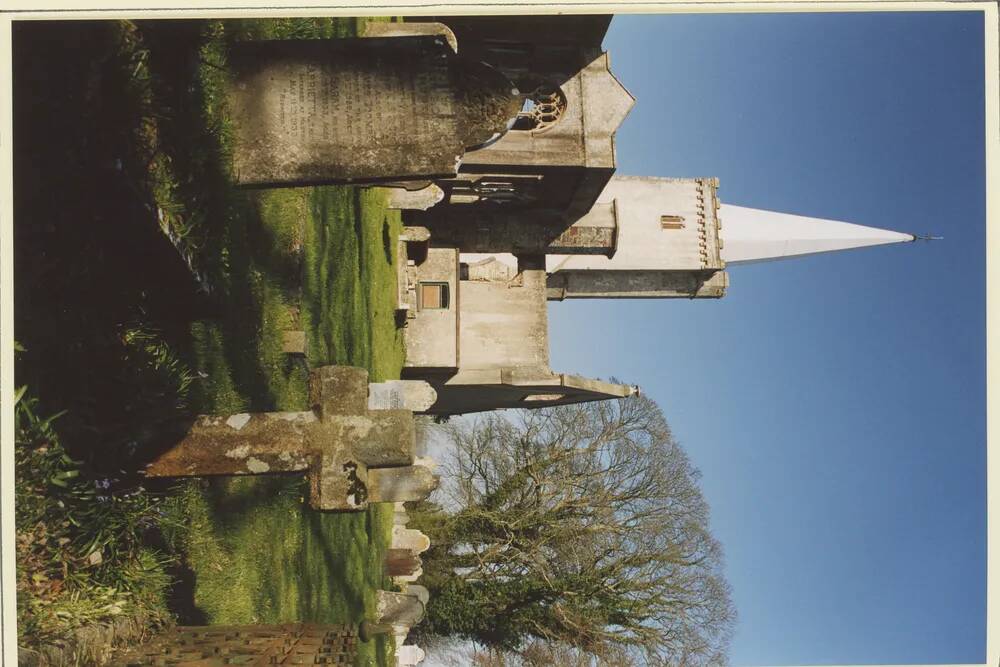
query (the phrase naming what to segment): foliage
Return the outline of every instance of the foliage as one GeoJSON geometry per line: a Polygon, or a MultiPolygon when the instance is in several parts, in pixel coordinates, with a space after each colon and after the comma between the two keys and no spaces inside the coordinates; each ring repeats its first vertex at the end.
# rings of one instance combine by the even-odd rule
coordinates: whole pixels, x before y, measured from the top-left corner
{"type": "MultiPolygon", "coordinates": [[[[250,410],[306,410],[307,367],[340,362],[366,367],[374,380],[398,377],[403,364],[402,337],[394,322],[395,242],[402,228],[398,211],[388,211],[380,191],[341,187],[242,189],[231,186],[227,169],[230,137],[224,91],[229,78],[225,57],[228,43],[245,39],[306,38],[353,33],[354,21],[323,19],[208,21],[186,45],[197,52],[193,69],[173,69],[171,59],[151,57],[153,88],[163,107],[188,109],[188,116],[156,118],[169,157],[169,168],[152,175],[159,191],[179,193],[169,218],[187,220],[187,236],[198,240],[193,257],[222,297],[215,318],[192,323],[189,355],[194,373],[191,402],[198,412],[222,414],[250,410]],[[308,343],[306,364],[282,352],[282,331],[305,330],[308,343]],[[176,99],[195,90],[189,103],[176,99]],[[180,83],[163,86],[165,76],[180,83]]],[[[381,565],[391,529],[391,511],[378,506],[357,514],[317,513],[307,506],[301,477],[192,481],[171,501],[187,521],[168,538],[183,559],[181,621],[219,623],[307,621],[355,623],[374,614],[375,590],[391,586],[381,565]]],[[[359,663],[390,662],[392,639],[381,637],[359,646],[359,663]]],[[[139,32],[146,42],[161,49],[178,44],[172,25],[143,24],[139,32]]]]}
{"type": "MultiPolygon", "coordinates": [[[[18,188],[18,255],[33,258],[17,288],[17,326],[30,350],[17,368],[18,376],[40,390],[47,407],[22,398],[33,414],[68,406],[59,428],[76,459],[53,455],[53,475],[28,482],[17,501],[47,507],[45,534],[25,538],[23,568],[47,578],[21,582],[36,591],[20,596],[39,631],[52,637],[120,608],[123,615],[144,603],[162,613],[166,566],[181,579],[168,595],[173,609],[199,606],[211,618],[337,618],[356,622],[374,611],[374,590],[387,587],[379,554],[392,526],[382,507],[351,515],[311,513],[301,502],[301,480],[284,479],[184,484],[181,492],[162,501],[117,477],[161,431],[161,425],[185,413],[306,408],[307,366],[344,362],[367,367],[375,380],[398,377],[403,362],[402,339],[393,319],[395,240],[402,228],[398,213],[387,209],[379,191],[336,187],[256,190],[234,188],[228,170],[231,130],[225,103],[227,46],[240,39],[349,36],[360,23],[349,19],[101,22],[18,29],[21,153],[18,188]],[[211,296],[195,307],[190,288],[157,269],[171,262],[176,248],[211,296]],[[307,330],[307,364],[282,352],[282,331],[307,330]],[[103,545],[102,565],[77,562],[89,542],[103,545]],[[89,484],[103,500],[80,501],[89,484]],[[183,562],[165,564],[161,546],[183,562]],[[59,512],[84,518],[65,526],[59,512]],[[74,571],[88,581],[73,589],[74,571]],[[63,496],[79,492],[78,503],[63,496]]],[[[387,662],[393,640],[384,638],[361,647],[362,658],[387,662]]]]}
{"type": "Polygon", "coordinates": [[[168,620],[164,592],[171,582],[167,572],[171,559],[148,546],[151,537],[166,520],[160,508],[161,499],[141,488],[115,489],[114,480],[93,481],[81,472],[80,464],[67,455],[53,426],[58,414],[42,418],[37,412],[38,400],[22,392],[15,408],[15,503],[17,570],[17,600],[19,643],[35,647],[50,640],[67,637],[73,629],[128,614],[146,617],[155,623],[168,620]]]}
{"type": "Polygon", "coordinates": [[[431,537],[432,545],[424,564],[425,580],[434,595],[425,632],[461,636],[496,649],[521,650],[531,638],[568,645],[598,656],[614,651],[638,652],[648,663],[717,664],[724,662],[735,614],[723,573],[721,547],[708,531],[709,510],[697,486],[698,473],[673,437],[659,407],[646,397],[634,397],[504,415],[492,414],[470,422],[448,424],[445,431],[451,444],[449,513],[426,505],[415,522],[431,537]]]}
{"type": "Polygon", "coordinates": [[[598,656],[564,643],[550,642],[535,639],[528,642],[520,650],[513,652],[473,646],[467,649],[463,664],[468,664],[474,667],[632,667],[636,662],[627,650],[613,649],[598,656]]]}

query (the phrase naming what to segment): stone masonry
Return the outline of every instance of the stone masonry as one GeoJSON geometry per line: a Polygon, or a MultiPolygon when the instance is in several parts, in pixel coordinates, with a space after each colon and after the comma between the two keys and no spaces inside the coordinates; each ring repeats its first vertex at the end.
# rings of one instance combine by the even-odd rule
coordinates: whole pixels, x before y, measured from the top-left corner
{"type": "Polygon", "coordinates": [[[361,510],[370,502],[398,502],[425,499],[437,486],[438,480],[427,461],[415,459],[415,433],[412,412],[425,410],[435,401],[435,393],[424,381],[397,381],[369,385],[367,372],[360,368],[330,366],[313,369],[310,379],[310,411],[198,416],[183,439],[148,465],[145,474],[152,477],[172,477],[306,472],[310,480],[310,505],[319,510],[361,510]],[[371,409],[371,401],[377,398],[377,404],[397,406],[390,409],[371,409]],[[396,397],[386,401],[386,393],[396,397]]]}

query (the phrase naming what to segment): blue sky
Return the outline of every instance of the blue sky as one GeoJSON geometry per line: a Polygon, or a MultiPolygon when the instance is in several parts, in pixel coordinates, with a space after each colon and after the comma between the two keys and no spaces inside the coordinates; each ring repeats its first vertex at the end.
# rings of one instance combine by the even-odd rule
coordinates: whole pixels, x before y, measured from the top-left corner
{"type": "Polygon", "coordinates": [[[663,407],[677,437],[703,473],[702,487],[712,508],[712,528],[726,549],[728,572],[740,618],[731,656],[736,665],[907,663],[979,663],[985,661],[985,186],[982,12],[790,14],[616,16],[604,44],[616,75],[638,100],[617,134],[618,174],[719,178],[723,202],[946,237],[944,241],[896,245],[730,269],[730,293],[722,300],[579,300],[552,304],[549,311],[553,369],[638,384],[663,407]]]}

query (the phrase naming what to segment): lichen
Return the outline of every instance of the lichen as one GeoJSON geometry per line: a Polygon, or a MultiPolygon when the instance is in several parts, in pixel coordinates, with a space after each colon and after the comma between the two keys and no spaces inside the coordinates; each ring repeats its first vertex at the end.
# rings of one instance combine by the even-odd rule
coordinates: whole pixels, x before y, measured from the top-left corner
{"type": "Polygon", "coordinates": [[[246,462],[247,468],[251,473],[258,474],[268,472],[270,468],[269,464],[261,460],[251,456],[246,462]]]}

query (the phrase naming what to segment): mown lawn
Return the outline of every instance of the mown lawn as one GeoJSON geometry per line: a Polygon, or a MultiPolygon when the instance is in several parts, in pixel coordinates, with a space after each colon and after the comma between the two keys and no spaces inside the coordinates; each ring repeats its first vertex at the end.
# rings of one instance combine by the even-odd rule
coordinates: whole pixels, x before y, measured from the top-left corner
{"type": "MultiPolygon", "coordinates": [[[[195,622],[223,624],[270,623],[293,621],[357,624],[362,618],[374,616],[375,590],[392,588],[382,573],[382,563],[388,546],[393,518],[393,505],[374,505],[366,512],[330,515],[309,509],[307,486],[298,480],[237,478],[187,486],[178,499],[190,523],[183,539],[188,565],[193,572],[193,601],[196,607],[195,622]]],[[[359,645],[359,665],[391,665],[391,639],[383,636],[359,645]]]]}
{"type": "MultiPolygon", "coordinates": [[[[396,238],[400,230],[399,213],[387,211],[378,192],[329,187],[251,192],[248,205],[228,222],[245,233],[229,253],[245,252],[245,289],[227,303],[225,319],[195,323],[193,330],[196,381],[203,411],[224,413],[253,409],[306,409],[307,365],[281,352],[281,335],[286,328],[306,330],[308,366],[336,363],[363,366],[377,379],[399,377],[403,351],[394,320],[394,244],[383,245],[383,237],[396,238]],[[302,282],[281,282],[282,266],[296,266],[302,282]]],[[[303,478],[221,479],[187,485],[181,496],[183,513],[190,518],[189,530],[177,542],[193,577],[190,602],[196,621],[219,624],[302,621],[355,624],[374,613],[375,589],[392,587],[381,571],[392,523],[392,505],[376,506],[362,513],[320,513],[309,508],[303,478]]],[[[359,664],[386,664],[389,640],[382,638],[360,647],[359,664]]]]}
{"type": "MultiPolygon", "coordinates": [[[[306,330],[308,366],[336,363],[363,366],[377,379],[399,377],[403,349],[394,321],[394,244],[385,245],[382,237],[396,238],[400,230],[399,213],[387,211],[378,192],[328,187],[253,192],[246,195],[251,203],[229,222],[246,234],[229,252],[246,251],[246,292],[226,306],[227,318],[194,324],[195,371],[204,375],[200,390],[206,412],[231,412],[249,409],[306,409],[306,365],[281,352],[281,331],[300,328],[306,330]],[[282,267],[294,265],[302,283],[281,283],[282,267]],[[274,240],[263,244],[258,236],[274,240]]],[[[392,587],[381,571],[392,523],[392,505],[375,506],[361,513],[320,513],[309,508],[303,478],[222,479],[189,484],[181,494],[182,510],[190,519],[189,529],[178,541],[193,578],[190,605],[198,622],[222,624],[301,621],[355,624],[374,613],[375,589],[392,587]]],[[[360,646],[359,664],[386,664],[391,640],[383,638],[360,646]]]]}
{"type": "MultiPolygon", "coordinates": [[[[188,37],[199,51],[193,82],[198,110],[186,123],[208,142],[204,160],[190,160],[178,151],[161,165],[159,191],[167,193],[177,234],[192,239],[191,258],[212,286],[219,309],[217,317],[196,322],[191,329],[192,405],[202,413],[227,413],[251,410],[306,410],[308,368],[329,364],[365,366],[374,380],[398,377],[403,363],[402,340],[394,321],[395,245],[401,226],[399,212],[387,210],[380,191],[342,187],[242,190],[230,186],[226,177],[229,132],[223,101],[225,45],[229,40],[346,35],[357,29],[355,20],[213,22],[188,37]],[[284,331],[305,330],[308,349],[304,360],[281,351],[284,331]],[[198,187],[204,182],[215,183],[211,192],[198,187]]],[[[303,478],[281,477],[194,482],[183,487],[177,502],[190,523],[175,539],[190,574],[190,612],[194,621],[217,624],[300,621],[355,624],[374,615],[375,590],[392,586],[381,570],[392,524],[392,506],[375,507],[360,513],[320,513],[309,508],[303,478]]],[[[360,647],[358,664],[386,664],[391,652],[391,639],[381,637],[360,647]]],[[[140,34],[155,45],[162,36],[141,26],[140,34]]],[[[157,62],[150,56],[150,76],[155,85],[157,62]]],[[[165,66],[163,77],[183,75],[165,66]]]]}

